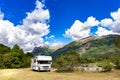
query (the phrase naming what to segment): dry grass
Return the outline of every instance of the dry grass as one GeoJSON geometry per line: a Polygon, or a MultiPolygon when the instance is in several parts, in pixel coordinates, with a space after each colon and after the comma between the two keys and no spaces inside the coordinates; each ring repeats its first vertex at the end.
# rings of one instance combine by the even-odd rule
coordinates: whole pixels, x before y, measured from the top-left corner
{"type": "Polygon", "coordinates": [[[4,72],[4,70],[0,70],[0,80],[120,80],[120,70],[109,72],[105,73],[92,71],[88,72],[79,72],[69,73],[65,73],[49,72],[39,72],[31,71],[31,70],[27,68],[28,69],[19,69],[15,70],[17,69],[13,70],[6,70],[5,69],[5,73],[1,73],[4,72]],[[7,74],[11,73],[12,73],[11,75],[7,75],[7,74]]]}
{"type": "Polygon", "coordinates": [[[12,72],[18,69],[0,69],[0,73],[12,72]]]}

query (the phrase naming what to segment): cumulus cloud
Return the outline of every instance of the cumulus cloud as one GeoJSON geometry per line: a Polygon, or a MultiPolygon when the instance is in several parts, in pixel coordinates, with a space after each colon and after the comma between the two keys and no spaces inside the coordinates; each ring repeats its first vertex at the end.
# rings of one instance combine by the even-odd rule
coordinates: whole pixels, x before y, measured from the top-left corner
{"type": "Polygon", "coordinates": [[[27,12],[27,16],[23,21],[24,25],[25,24],[31,23],[30,24],[32,23],[43,22],[43,23],[47,21],[45,20],[48,20],[50,18],[49,11],[48,9],[42,9],[44,8],[44,4],[43,4],[37,0],[36,2],[36,6],[35,10],[31,12],[27,12]]]}
{"type": "Polygon", "coordinates": [[[46,45],[50,45],[50,43],[48,41],[44,43],[46,45]]]}
{"type": "Polygon", "coordinates": [[[102,27],[98,27],[98,29],[95,33],[98,35],[96,36],[101,36],[105,35],[114,34],[111,30],[107,30],[106,28],[102,27]]]}
{"type": "Polygon", "coordinates": [[[118,8],[118,11],[112,12],[111,13],[111,17],[115,20],[120,20],[120,8],[118,8]]]}
{"type": "MultiPolygon", "coordinates": [[[[47,19],[48,21],[50,17],[49,12],[49,10],[47,9],[42,9],[44,8],[44,4],[43,4],[37,0],[36,3],[36,7],[34,11],[30,12],[27,13],[27,17],[23,20],[23,24],[24,26],[22,28],[25,30],[30,32],[30,33],[38,35],[43,36],[47,35],[49,32],[49,28],[48,30],[49,26],[49,25],[45,23],[47,23],[47,19]]],[[[21,28],[21,26],[19,27],[21,28]]]]}
{"type": "Polygon", "coordinates": [[[63,46],[63,43],[59,41],[54,41],[56,42],[53,42],[51,46],[61,46],[59,47],[63,46]]]}
{"type": "Polygon", "coordinates": [[[109,27],[111,30],[112,31],[115,33],[120,33],[120,7],[117,11],[113,12],[110,13],[112,14],[110,14],[112,18],[108,18],[101,20],[101,25],[109,27]]]}
{"type": "Polygon", "coordinates": [[[36,1],[36,5],[35,9],[31,12],[27,12],[27,15],[25,19],[23,19],[23,24],[21,25],[13,26],[15,25],[11,22],[7,20],[3,20],[4,15],[1,11],[0,14],[0,43],[2,43],[11,47],[15,44],[17,44],[24,49],[25,52],[30,51],[36,46],[38,46],[43,45],[44,41],[42,37],[46,35],[50,32],[49,29],[48,21],[50,17],[49,12],[49,10],[48,9],[44,9],[44,4],[43,4],[37,0],[36,1]]]}
{"type": "Polygon", "coordinates": [[[92,27],[93,26],[97,26],[99,23],[99,21],[95,19],[95,18],[91,16],[92,17],[88,17],[87,21],[84,22],[84,23],[78,20],[76,20],[70,28],[69,30],[68,28],[65,32],[64,36],[69,38],[73,38],[71,39],[76,40],[89,36],[91,26],[92,27]]]}
{"type": "Polygon", "coordinates": [[[49,46],[56,47],[62,47],[64,44],[60,41],[54,38],[56,37],[53,35],[49,36],[47,36],[45,37],[46,41],[44,44],[49,46]]]}
{"type": "Polygon", "coordinates": [[[109,18],[104,18],[106,19],[101,20],[101,26],[106,26],[107,27],[112,25],[113,21],[113,20],[109,18]]]}
{"type": "Polygon", "coordinates": [[[93,17],[88,17],[87,21],[84,22],[84,23],[78,20],[76,20],[70,28],[71,29],[67,29],[65,32],[64,36],[68,38],[72,38],[74,40],[80,39],[85,37],[90,36],[91,32],[90,31],[93,26],[98,26],[98,28],[96,32],[95,33],[94,31],[95,35],[100,36],[111,34],[120,34],[120,7],[117,11],[113,12],[110,13],[111,18],[107,18],[103,19],[100,21],[97,20],[93,17]]]}
{"type": "Polygon", "coordinates": [[[61,47],[65,45],[60,41],[48,41],[50,42],[47,41],[43,43],[45,44],[43,45],[46,45],[52,47],[61,47]]]}

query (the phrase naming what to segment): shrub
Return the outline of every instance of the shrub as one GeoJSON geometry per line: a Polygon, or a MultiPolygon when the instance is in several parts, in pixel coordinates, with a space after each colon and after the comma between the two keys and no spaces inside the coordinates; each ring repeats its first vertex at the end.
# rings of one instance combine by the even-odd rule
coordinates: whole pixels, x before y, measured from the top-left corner
{"type": "Polygon", "coordinates": [[[97,66],[100,66],[101,67],[103,72],[107,72],[111,71],[113,67],[110,63],[110,62],[106,60],[102,62],[97,66]]]}
{"type": "Polygon", "coordinates": [[[58,57],[55,62],[56,66],[58,72],[73,72],[79,65],[80,59],[80,55],[74,51],[72,50],[69,51],[65,54],[58,57]]]}
{"type": "Polygon", "coordinates": [[[115,66],[115,69],[120,69],[120,58],[118,57],[119,58],[115,58],[113,62],[115,66]]]}

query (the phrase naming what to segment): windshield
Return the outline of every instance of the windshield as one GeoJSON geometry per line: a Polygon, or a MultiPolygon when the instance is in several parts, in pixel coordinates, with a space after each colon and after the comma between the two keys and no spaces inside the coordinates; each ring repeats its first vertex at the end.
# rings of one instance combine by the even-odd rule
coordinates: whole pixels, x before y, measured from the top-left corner
{"type": "Polygon", "coordinates": [[[38,64],[50,64],[52,62],[50,61],[38,61],[38,64]]]}

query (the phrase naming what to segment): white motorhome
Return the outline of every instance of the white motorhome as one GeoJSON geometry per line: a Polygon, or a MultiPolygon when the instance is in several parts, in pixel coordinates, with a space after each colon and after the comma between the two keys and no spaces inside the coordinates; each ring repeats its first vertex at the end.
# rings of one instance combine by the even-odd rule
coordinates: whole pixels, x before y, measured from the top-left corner
{"type": "Polygon", "coordinates": [[[41,56],[35,56],[35,57],[31,59],[31,68],[32,70],[43,71],[50,71],[51,70],[52,58],[51,56],[45,56],[39,55],[41,56]]]}

